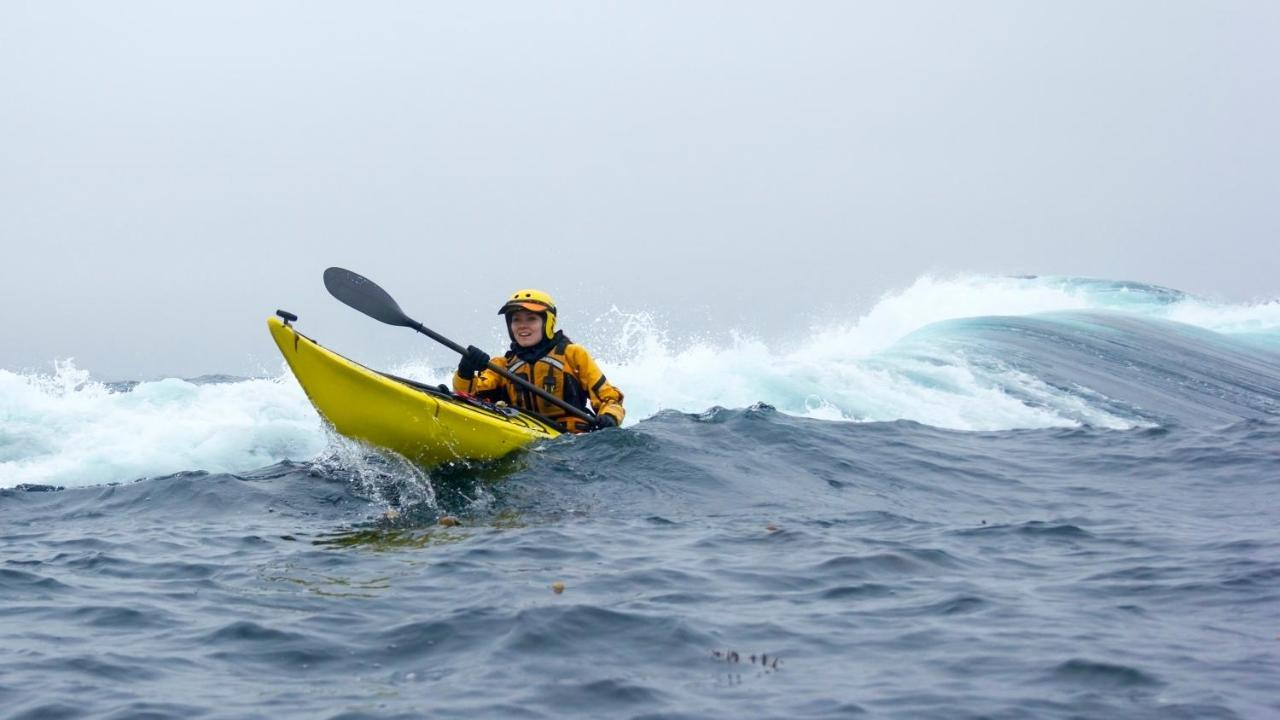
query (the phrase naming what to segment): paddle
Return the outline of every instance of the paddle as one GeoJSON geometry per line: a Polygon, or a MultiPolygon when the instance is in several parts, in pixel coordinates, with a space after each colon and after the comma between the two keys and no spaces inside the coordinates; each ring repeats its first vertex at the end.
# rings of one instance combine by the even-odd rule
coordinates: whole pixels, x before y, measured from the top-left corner
{"type": "MultiPolygon", "coordinates": [[[[354,272],[339,267],[330,267],[324,273],[323,277],[326,288],[339,301],[377,320],[392,325],[412,328],[460,354],[466,354],[465,348],[433,331],[405,314],[394,299],[376,283],[354,272]]],[[[583,411],[552,395],[505,369],[489,362],[488,369],[588,423],[594,423],[594,418],[583,411]]]]}

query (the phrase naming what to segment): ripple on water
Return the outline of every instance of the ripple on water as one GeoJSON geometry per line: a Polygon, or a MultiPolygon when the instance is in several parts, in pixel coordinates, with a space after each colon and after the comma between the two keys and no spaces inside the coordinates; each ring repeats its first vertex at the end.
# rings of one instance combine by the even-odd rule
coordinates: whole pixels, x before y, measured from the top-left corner
{"type": "Polygon", "coordinates": [[[530,653],[552,655],[562,651],[574,655],[586,654],[612,657],[621,652],[636,657],[666,656],[681,648],[690,649],[693,655],[700,656],[704,648],[710,646],[707,636],[688,629],[683,620],[671,615],[650,615],[583,604],[565,606],[553,605],[523,609],[510,619],[509,631],[504,639],[501,652],[530,653]]]}
{"type": "Polygon", "coordinates": [[[540,701],[554,707],[562,708],[566,711],[590,714],[595,708],[608,707],[616,711],[626,708],[652,707],[656,704],[665,704],[669,697],[666,693],[633,680],[615,677],[587,681],[561,680],[539,690],[540,701]]]}
{"type": "Polygon", "coordinates": [[[415,621],[394,626],[375,635],[376,649],[372,654],[378,661],[392,663],[428,656],[446,656],[454,653],[481,652],[493,642],[493,628],[505,626],[509,621],[509,614],[490,609],[454,611],[439,619],[415,621]]]}
{"type": "Polygon", "coordinates": [[[1137,668],[1126,665],[1114,664],[1075,658],[1059,664],[1041,678],[1040,682],[1076,687],[1092,691],[1105,690],[1120,690],[1130,688],[1156,687],[1165,684],[1156,678],[1137,668]]]}
{"type": "Polygon", "coordinates": [[[985,599],[969,594],[958,594],[934,602],[930,602],[920,605],[899,607],[885,610],[886,614],[901,617],[938,617],[973,614],[992,609],[993,605],[985,599]]]}
{"type": "Polygon", "coordinates": [[[24,707],[12,708],[18,712],[12,716],[12,720],[73,720],[78,718],[91,716],[83,705],[56,701],[54,702],[41,702],[31,703],[24,707]]]}
{"type": "Polygon", "coordinates": [[[325,666],[343,659],[346,655],[342,647],[317,634],[306,634],[278,630],[252,621],[240,620],[225,625],[199,639],[200,644],[210,650],[208,657],[221,661],[237,664],[246,663],[275,669],[325,666]]]}
{"type": "Polygon", "coordinates": [[[106,632],[118,631],[124,632],[173,626],[174,622],[167,612],[150,607],[144,609],[118,606],[86,605],[67,611],[70,618],[84,625],[106,632]]]}
{"type": "Polygon", "coordinates": [[[935,574],[937,570],[952,567],[956,564],[949,555],[941,551],[905,550],[906,551],[877,553],[868,555],[844,555],[824,560],[812,567],[810,574],[816,577],[837,577],[853,579],[878,579],[935,574]]]}
{"type": "Polygon", "coordinates": [[[131,684],[141,681],[156,680],[164,674],[149,667],[147,662],[140,658],[109,653],[104,655],[81,655],[61,658],[47,663],[49,671],[70,670],[89,677],[124,684],[131,684]]]}
{"type": "Polygon", "coordinates": [[[56,579],[38,573],[8,568],[0,568],[0,591],[9,596],[9,601],[20,598],[33,599],[46,599],[56,595],[75,593],[74,588],[56,579]]]}
{"type": "Polygon", "coordinates": [[[63,565],[67,568],[100,576],[134,580],[154,580],[170,582],[185,582],[210,578],[220,569],[212,563],[171,561],[148,562],[130,559],[98,551],[92,551],[67,560],[63,565]]]}
{"type": "Polygon", "coordinates": [[[104,720],[183,720],[187,718],[198,718],[209,714],[209,708],[177,703],[134,702],[119,708],[105,716],[104,720]]]}
{"type": "Polygon", "coordinates": [[[1005,525],[996,524],[954,531],[953,535],[990,538],[994,536],[1069,543],[1096,539],[1093,534],[1075,524],[1038,521],[1030,521],[1025,523],[1005,525]]]}
{"type": "Polygon", "coordinates": [[[822,590],[819,594],[819,598],[825,600],[846,600],[879,599],[893,596],[897,592],[889,585],[878,583],[862,583],[858,584],[844,584],[822,590]]]}

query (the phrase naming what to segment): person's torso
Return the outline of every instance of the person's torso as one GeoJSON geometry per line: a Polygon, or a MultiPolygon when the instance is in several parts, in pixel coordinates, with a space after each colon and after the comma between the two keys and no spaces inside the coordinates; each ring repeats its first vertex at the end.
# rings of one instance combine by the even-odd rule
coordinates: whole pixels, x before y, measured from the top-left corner
{"type": "MultiPolygon", "coordinates": [[[[578,370],[568,358],[567,353],[570,343],[567,338],[562,338],[540,357],[525,359],[509,351],[506,356],[507,370],[536,387],[572,406],[591,414],[589,397],[580,380],[578,370]]],[[[572,432],[579,432],[586,429],[586,423],[529,390],[514,383],[506,383],[507,402],[518,408],[536,413],[563,424],[572,432]]]]}

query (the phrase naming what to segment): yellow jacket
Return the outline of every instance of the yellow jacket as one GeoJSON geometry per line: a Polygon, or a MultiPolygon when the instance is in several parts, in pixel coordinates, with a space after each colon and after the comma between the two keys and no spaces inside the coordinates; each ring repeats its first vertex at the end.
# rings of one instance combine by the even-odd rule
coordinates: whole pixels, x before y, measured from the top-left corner
{"type": "MultiPolygon", "coordinates": [[[[492,358],[492,364],[501,367],[573,406],[588,412],[593,409],[596,415],[609,414],[621,425],[625,412],[622,392],[607,382],[606,378],[586,349],[572,342],[561,333],[557,333],[543,354],[529,361],[536,353],[520,353],[524,358],[511,350],[503,357],[492,358]]],[[[563,425],[569,432],[580,433],[591,429],[587,423],[494,372],[485,369],[470,379],[464,379],[455,372],[452,381],[455,391],[468,393],[492,401],[502,400],[515,407],[542,415],[563,425]]]]}

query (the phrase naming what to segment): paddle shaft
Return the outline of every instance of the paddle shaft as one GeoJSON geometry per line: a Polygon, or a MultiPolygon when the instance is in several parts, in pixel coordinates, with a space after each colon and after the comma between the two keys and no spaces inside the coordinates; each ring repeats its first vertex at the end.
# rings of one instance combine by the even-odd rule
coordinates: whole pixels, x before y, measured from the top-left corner
{"type": "MultiPolygon", "coordinates": [[[[539,397],[559,407],[572,415],[589,423],[594,422],[594,418],[578,408],[534,385],[523,378],[491,362],[486,366],[490,370],[521,387],[530,391],[539,397]]],[[[466,349],[417,322],[410,319],[409,327],[423,334],[462,355],[466,355],[466,349]]]]}

